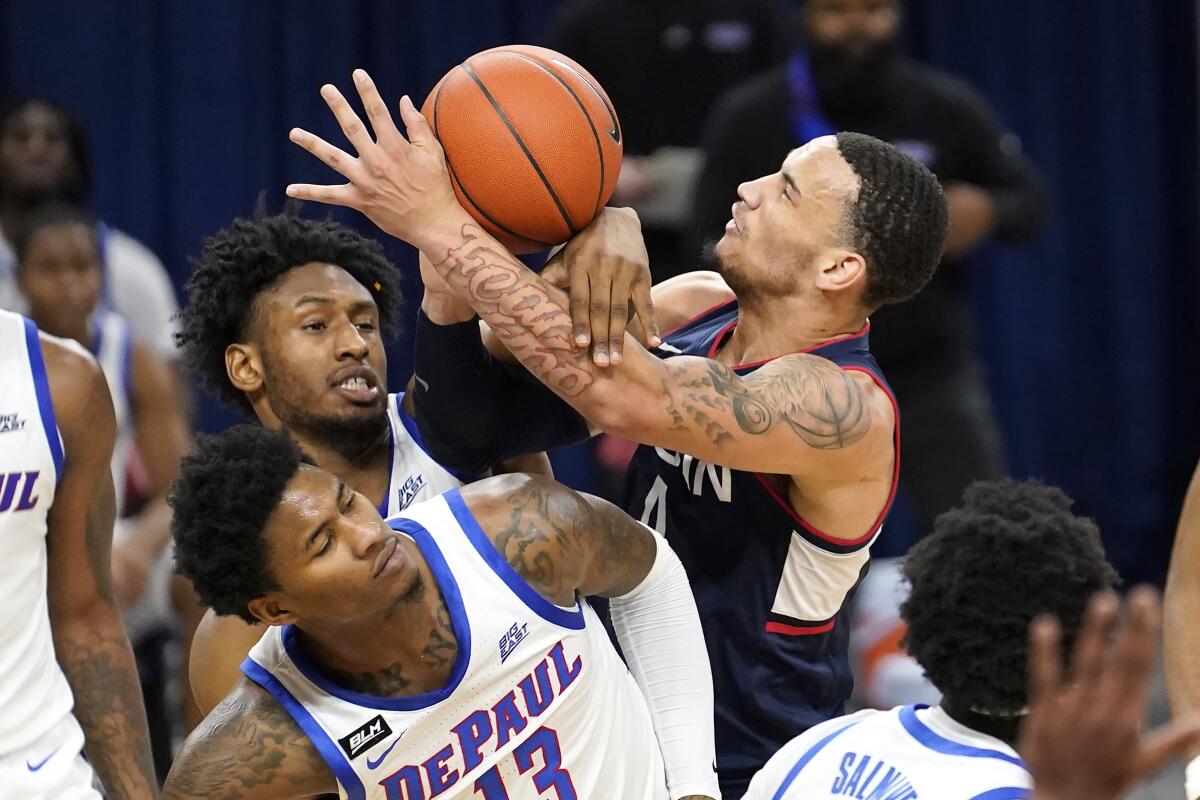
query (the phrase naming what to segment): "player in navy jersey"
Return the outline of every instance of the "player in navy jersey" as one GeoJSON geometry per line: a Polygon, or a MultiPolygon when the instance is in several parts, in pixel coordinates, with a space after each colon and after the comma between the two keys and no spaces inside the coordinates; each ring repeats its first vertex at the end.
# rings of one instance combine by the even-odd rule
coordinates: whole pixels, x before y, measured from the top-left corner
{"type": "Polygon", "coordinates": [[[660,537],[605,501],[583,496],[544,477],[522,475],[493,477],[415,505],[384,522],[374,505],[326,470],[303,464],[300,449],[284,433],[240,425],[216,437],[203,437],[171,492],[177,564],[215,611],[271,625],[242,667],[245,676],[184,745],[163,791],[172,800],[223,797],[297,799],[335,791],[349,800],[541,800],[551,796],[566,800],[700,800],[717,797],[711,713],[712,687],[696,608],[681,564],[660,537]],[[612,597],[613,623],[630,664],[623,664],[583,594],[612,597]]]}
{"type": "MultiPolygon", "coordinates": [[[[447,469],[427,454],[414,418],[411,392],[388,395],[384,339],[395,333],[402,299],[397,272],[377,244],[331,220],[304,220],[293,211],[238,220],[208,239],[188,284],[189,302],[182,312],[178,338],[184,359],[210,393],[271,428],[286,429],[315,461],[344,479],[388,516],[493,470],[549,473],[549,465],[537,442],[523,437],[517,450],[504,459],[487,456],[461,470],[447,469]]],[[[210,612],[200,624],[192,659],[192,687],[201,712],[211,710],[240,675],[239,665],[264,628],[232,617],[218,618],[210,612]]],[[[446,323],[447,301],[437,291],[425,291],[416,336],[435,337],[434,323],[446,323]]],[[[480,438],[468,417],[452,427],[469,440],[480,438]]],[[[436,360],[456,357],[444,348],[436,348],[436,360]]],[[[592,275],[591,282],[616,279],[614,275],[592,275]]],[[[477,325],[465,323],[478,343],[477,325]]],[[[467,389],[467,402],[477,393],[467,389]]]]}
{"type": "MultiPolygon", "coordinates": [[[[340,172],[350,183],[339,187],[290,185],[289,195],[357,208],[384,230],[422,249],[432,273],[482,318],[517,360],[595,428],[643,443],[632,469],[627,511],[663,531],[687,567],[702,615],[717,694],[718,763],[724,794],[737,797],[772,752],[807,727],[841,713],[851,685],[843,607],[867,566],[867,551],[890,507],[899,468],[899,421],[893,398],[868,351],[868,317],[873,308],[910,298],[930,279],[940,255],[947,228],[945,197],[932,173],[885,142],[857,134],[822,137],[788,154],[779,171],[740,186],[724,236],[713,249],[721,274],[690,273],[658,286],[652,302],[664,328],[679,327],[649,352],[628,335],[614,349],[609,337],[597,338],[590,359],[584,333],[574,327],[566,296],[525,268],[475,224],[454,198],[440,144],[407,98],[399,105],[409,138],[400,135],[369,77],[358,70],[353,76],[379,145],[341,94],[327,86],[322,93],[356,151],[356,158],[304,130],[292,130],[292,140],[340,172]]],[[[629,261],[646,257],[633,212],[607,210],[563,250],[565,261],[629,261]]],[[[475,367],[456,362],[463,375],[476,375],[475,367]]],[[[547,413],[524,424],[546,425],[547,413]]]]}

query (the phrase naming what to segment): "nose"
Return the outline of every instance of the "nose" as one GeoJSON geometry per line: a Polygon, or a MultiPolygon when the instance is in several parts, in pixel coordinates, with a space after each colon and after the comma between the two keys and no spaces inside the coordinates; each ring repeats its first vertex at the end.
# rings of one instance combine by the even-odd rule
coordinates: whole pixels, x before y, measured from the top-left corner
{"type": "Polygon", "coordinates": [[[339,359],[351,359],[360,361],[366,358],[370,349],[368,343],[359,330],[350,320],[346,319],[341,323],[336,343],[339,359]]]}
{"type": "Polygon", "coordinates": [[[763,196],[763,182],[768,178],[764,177],[751,181],[744,182],[739,185],[737,191],[738,196],[749,208],[754,209],[758,208],[761,203],[763,196]]]}
{"type": "Polygon", "coordinates": [[[343,534],[350,545],[352,553],[359,559],[368,560],[374,559],[387,540],[385,532],[380,524],[372,524],[371,520],[342,519],[342,523],[345,527],[343,534]]]}

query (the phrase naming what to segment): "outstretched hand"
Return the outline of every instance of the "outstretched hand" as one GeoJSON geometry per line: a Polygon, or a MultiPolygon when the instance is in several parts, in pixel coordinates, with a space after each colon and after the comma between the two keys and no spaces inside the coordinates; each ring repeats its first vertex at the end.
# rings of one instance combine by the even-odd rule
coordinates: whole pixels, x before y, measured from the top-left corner
{"type": "Polygon", "coordinates": [[[295,198],[348,207],[363,213],[384,231],[420,248],[422,235],[436,222],[467,219],[453,192],[443,150],[426,120],[407,95],[401,98],[398,109],[408,137],[400,132],[369,74],[358,68],[352,76],[370,124],[369,129],[336,87],[327,83],[320,91],[357,156],[351,154],[302,129],[294,127],[288,137],[348,180],[342,185],[291,184],[285,192],[295,198]]]}
{"type": "Polygon", "coordinates": [[[1018,747],[1034,778],[1034,800],[1113,800],[1137,783],[1156,772],[1200,740],[1200,719],[1181,720],[1145,735],[1141,732],[1160,622],[1160,604],[1156,591],[1142,586],[1131,593],[1125,618],[1118,623],[1118,599],[1111,593],[1097,595],[1089,604],[1074,650],[1069,677],[1065,678],[1061,650],[1061,629],[1056,621],[1042,617],[1034,622],[1030,636],[1030,714],[1021,731],[1018,747]],[[1114,642],[1108,647],[1109,636],[1119,627],[1114,642]]]}

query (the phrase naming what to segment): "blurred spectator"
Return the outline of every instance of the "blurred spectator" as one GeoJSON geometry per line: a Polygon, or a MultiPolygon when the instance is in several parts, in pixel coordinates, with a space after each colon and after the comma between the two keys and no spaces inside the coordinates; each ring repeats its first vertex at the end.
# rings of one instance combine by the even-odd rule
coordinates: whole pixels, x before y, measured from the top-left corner
{"type": "Polygon", "coordinates": [[[714,99],[727,88],[783,60],[795,39],[776,0],[576,0],[565,5],[554,20],[547,44],[579,62],[603,85],[618,113],[624,137],[625,159],[611,205],[632,206],[638,210],[656,282],[693,267],[680,248],[699,162],[697,147],[699,131],[714,99]]]}
{"type": "MultiPolygon", "coordinates": [[[[974,349],[974,325],[968,305],[965,257],[985,241],[1020,242],[1039,234],[1048,220],[1047,204],[1041,179],[1022,155],[1019,139],[1003,128],[985,101],[963,82],[902,55],[899,38],[902,4],[897,0],[806,0],[802,10],[802,40],[787,62],[729,91],[716,105],[701,136],[704,161],[693,205],[689,251],[699,253],[705,240],[721,235],[738,184],[774,170],[787,151],[813,138],[840,130],[859,131],[887,140],[925,163],[941,179],[949,202],[950,228],[943,262],[930,284],[911,301],[879,309],[872,317],[872,351],[889,378],[900,405],[902,438],[901,507],[910,510],[917,537],[931,531],[936,515],[953,506],[971,481],[999,477],[1004,471],[1002,445],[982,367],[974,349]]],[[[860,588],[852,646],[860,658],[856,687],[860,701],[880,707],[933,699],[937,693],[899,646],[905,628],[898,615],[899,569],[878,561],[860,588]]],[[[894,526],[891,541],[902,540],[903,526],[894,526]]]]}
{"type": "MultiPolygon", "coordinates": [[[[15,258],[10,242],[32,210],[47,202],[83,203],[90,187],[89,161],[83,128],[61,107],[43,98],[26,98],[10,102],[0,112],[0,307],[24,313],[28,309],[17,288],[15,258]]],[[[101,303],[127,319],[137,337],[168,359],[175,359],[171,319],[179,309],[171,282],[163,265],[151,251],[130,236],[101,222],[97,224],[97,236],[102,268],[101,303]]]]}
{"type": "Polygon", "coordinates": [[[703,134],[704,165],[693,208],[693,253],[705,238],[717,238],[728,219],[737,184],[773,170],[786,152],[812,138],[839,130],[855,130],[885,139],[927,164],[943,182],[950,206],[950,231],[943,263],[933,281],[915,298],[872,314],[872,348],[897,393],[903,420],[903,463],[901,483],[921,535],[931,530],[934,516],[953,505],[971,480],[995,477],[1004,472],[1000,438],[980,364],[973,347],[974,331],[968,304],[964,258],[984,241],[1020,242],[1036,236],[1047,223],[1047,205],[1040,177],[1022,156],[1019,140],[1002,127],[985,101],[962,81],[902,56],[899,44],[901,5],[897,0],[807,0],[803,9],[803,48],[793,53],[788,62],[730,91],[716,106],[703,134]]]}
{"type": "Polygon", "coordinates": [[[168,676],[162,665],[163,643],[178,633],[171,606],[170,511],[164,499],[190,444],[188,430],[168,361],[137,338],[130,324],[114,312],[99,307],[102,273],[96,221],[79,207],[55,203],[43,205],[25,217],[14,238],[17,257],[16,279],[31,317],[43,332],[77,341],[95,355],[110,388],[118,428],[111,466],[117,502],[112,551],[113,588],[137,660],[148,712],[156,765],[163,777],[168,766],[176,712],[163,701],[168,676]],[[135,516],[130,501],[136,496],[141,506],[135,516]]]}

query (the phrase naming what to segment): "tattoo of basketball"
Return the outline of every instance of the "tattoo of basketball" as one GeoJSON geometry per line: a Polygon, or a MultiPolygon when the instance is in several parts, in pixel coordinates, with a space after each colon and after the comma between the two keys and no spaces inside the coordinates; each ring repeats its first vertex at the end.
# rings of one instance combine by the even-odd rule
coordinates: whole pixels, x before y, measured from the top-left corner
{"type": "Polygon", "coordinates": [[[479,315],[497,334],[514,355],[532,372],[550,387],[566,397],[574,397],[586,390],[595,380],[588,367],[589,361],[586,351],[575,349],[572,343],[572,321],[569,314],[525,268],[510,255],[493,244],[475,224],[464,224],[460,232],[461,242],[448,250],[445,258],[432,265],[454,288],[466,291],[479,315]]]}
{"type": "Polygon", "coordinates": [[[819,357],[800,355],[785,358],[767,365],[742,380],[743,386],[765,401],[794,432],[809,445],[817,449],[838,449],[854,444],[865,437],[872,425],[872,416],[866,394],[849,372],[819,357]]]}

